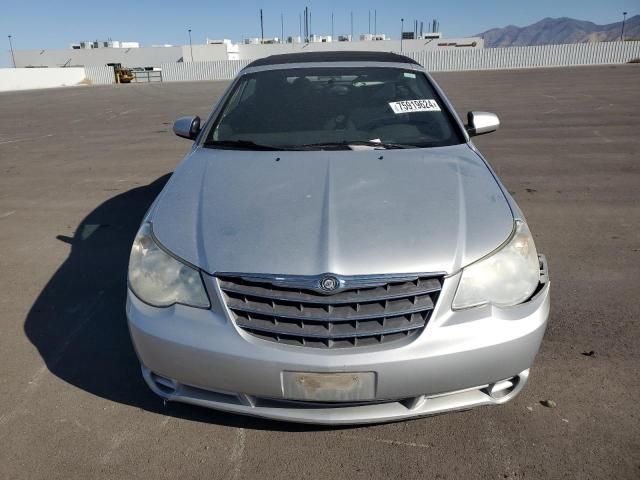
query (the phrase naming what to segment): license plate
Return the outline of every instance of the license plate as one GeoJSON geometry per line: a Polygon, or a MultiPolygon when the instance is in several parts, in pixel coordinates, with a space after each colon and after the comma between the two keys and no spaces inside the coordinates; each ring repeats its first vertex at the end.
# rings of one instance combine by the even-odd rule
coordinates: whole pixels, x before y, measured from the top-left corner
{"type": "Polygon", "coordinates": [[[284,397],[292,400],[334,402],[344,402],[365,401],[375,399],[376,376],[374,372],[332,373],[285,372],[282,375],[284,397]]]}
{"type": "Polygon", "coordinates": [[[389,105],[394,113],[398,114],[416,112],[421,112],[442,111],[436,101],[432,99],[416,99],[414,100],[409,100],[394,102],[390,102],[389,105]]]}

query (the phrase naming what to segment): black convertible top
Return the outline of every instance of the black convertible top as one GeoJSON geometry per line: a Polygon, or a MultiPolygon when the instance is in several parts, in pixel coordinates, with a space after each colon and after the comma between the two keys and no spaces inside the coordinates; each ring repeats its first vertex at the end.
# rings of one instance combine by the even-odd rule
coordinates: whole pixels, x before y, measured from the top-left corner
{"type": "Polygon", "coordinates": [[[405,63],[419,65],[419,63],[408,57],[388,52],[362,51],[328,51],[326,52],[311,52],[284,54],[274,55],[258,59],[250,63],[246,68],[262,66],[285,64],[302,63],[329,62],[373,62],[396,63],[405,63]]]}

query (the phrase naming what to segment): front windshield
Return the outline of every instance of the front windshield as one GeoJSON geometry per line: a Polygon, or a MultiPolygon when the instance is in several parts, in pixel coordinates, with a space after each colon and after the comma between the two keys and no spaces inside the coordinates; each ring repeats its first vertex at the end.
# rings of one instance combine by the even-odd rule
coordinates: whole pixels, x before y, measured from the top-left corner
{"type": "Polygon", "coordinates": [[[358,144],[391,148],[434,147],[464,143],[463,138],[448,109],[423,73],[409,69],[382,67],[333,67],[300,68],[271,70],[243,75],[228,98],[204,142],[204,146],[223,148],[315,149],[348,148],[358,144]]]}

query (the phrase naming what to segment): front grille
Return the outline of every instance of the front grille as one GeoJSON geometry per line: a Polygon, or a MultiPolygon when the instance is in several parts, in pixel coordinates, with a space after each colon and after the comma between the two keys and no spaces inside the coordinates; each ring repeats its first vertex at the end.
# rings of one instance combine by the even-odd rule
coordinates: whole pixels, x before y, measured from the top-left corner
{"type": "MultiPolygon", "coordinates": [[[[342,348],[384,344],[417,336],[427,323],[433,310],[442,287],[442,276],[415,276],[371,277],[371,286],[367,286],[368,277],[359,277],[351,283],[350,277],[344,277],[344,287],[337,293],[329,294],[318,292],[311,288],[302,288],[295,286],[295,280],[284,286],[281,276],[270,281],[265,276],[258,279],[247,276],[219,276],[218,281],[225,301],[237,326],[245,331],[263,339],[294,345],[321,348],[342,348]],[[350,283],[354,284],[353,288],[348,288],[350,283]]],[[[310,283],[308,278],[298,283],[307,287],[310,283]]]]}

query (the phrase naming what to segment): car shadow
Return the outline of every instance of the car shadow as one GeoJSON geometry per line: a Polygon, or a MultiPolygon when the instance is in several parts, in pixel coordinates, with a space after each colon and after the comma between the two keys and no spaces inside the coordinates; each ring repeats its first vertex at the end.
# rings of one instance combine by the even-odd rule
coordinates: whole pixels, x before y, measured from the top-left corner
{"type": "Polygon", "coordinates": [[[195,406],[165,402],[150,391],[142,379],[139,364],[130,339],[125,316],[126,279],[129,250],[141,219],[171,175],[166,174],[148,185],[132,189],[117,195],[98,206],[78,226],[72,238],[60,235],[56,238],[71,245],[70,254],[49,281],[29,311],[24,326],[25,334],[38,350],[50,372],[71,385],[102,398],[161,414],[201,422],[253,429],[291,431],[321,430],[328,427],[285,423],[219,412],[195,406]]]}

